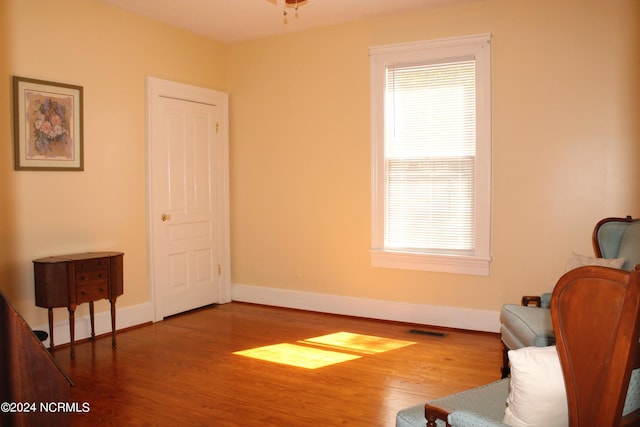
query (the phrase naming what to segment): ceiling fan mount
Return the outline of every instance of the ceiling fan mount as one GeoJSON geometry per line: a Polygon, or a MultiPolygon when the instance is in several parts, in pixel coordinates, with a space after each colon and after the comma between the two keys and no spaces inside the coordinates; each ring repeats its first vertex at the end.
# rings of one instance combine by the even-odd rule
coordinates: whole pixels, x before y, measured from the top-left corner
{"type": "MultiPolygon", "coordinates": [[[[288,9],[294,8],[295,10],[296,19],[298,16],[298,10],[299,6],[306,5],[308,2],[308,0],[284,0],[284,7],[283,14],[285,18],[285,24],[287,21],[288,9]]],[[[279,0],[267,0],[270,4],[277,5],[279,2],[279,0]]]]}
{"type": "Polygon", "coordinates": [[[291,8],[292,7],[295,9],[296,13],[296,18],[297,16],[299,6],[303,5],[308,3],[308,0],[285,0],[285,8],[283,12],[283,13],[286,18],[287,14],[287,7],[291,8]]]}
{"type": "MultiPolygon", "coordinates": [[[[293,6],[293,7],[305,4],[309,3],[308,2],[308,0],[285,0],[284,4],[286,5],[284,6],[293,6]]],[[[278,0],[266,0],[269,2],[277,6],[278,0]]]]}

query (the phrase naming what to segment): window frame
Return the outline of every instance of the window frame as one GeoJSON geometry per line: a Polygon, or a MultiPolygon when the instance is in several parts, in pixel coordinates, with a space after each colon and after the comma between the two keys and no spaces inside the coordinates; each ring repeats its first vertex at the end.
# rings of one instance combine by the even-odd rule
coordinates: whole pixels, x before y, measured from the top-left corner
{"type": "Polygon", "coordinates": [[[490,34],[477,35],[389,45],[377,46],[369,48],[371,80],[371,168],[372,172],[371,207],[371,244],[370,253],[372,265],[376,267],[443,272],[488,276],[490,263],[491,191],[491,71],[490,34]],[[386,70],[388,66],[440,63],[470,58],[475,59],[476,87],[476,142],[475,165],[475,246],[473,255],[463,255],[393,250],[384,247],[385,223],[385,132],[384,125],[386,70]]]}

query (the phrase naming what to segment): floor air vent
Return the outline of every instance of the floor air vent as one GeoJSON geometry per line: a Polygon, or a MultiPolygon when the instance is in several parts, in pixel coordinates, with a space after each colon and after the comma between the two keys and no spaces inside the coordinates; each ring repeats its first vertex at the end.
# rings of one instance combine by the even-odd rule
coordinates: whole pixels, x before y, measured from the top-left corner
{"type": "Polygon", "coordinates": [[[410,332],[408,333],[423,335],[438,337],[446,337],[448,334],[440,332],[416,329],[412,329],[408,331],[410,332]]]}

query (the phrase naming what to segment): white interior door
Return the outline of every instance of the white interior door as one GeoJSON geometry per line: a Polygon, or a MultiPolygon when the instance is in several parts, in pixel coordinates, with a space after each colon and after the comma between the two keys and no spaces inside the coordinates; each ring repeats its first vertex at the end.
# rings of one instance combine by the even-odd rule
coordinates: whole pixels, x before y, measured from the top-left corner
{"type": "Polygon", "coordinates": [[[227,95],[216,91],[149,78],[149,206],[151,282],[155,311],[154,320],[214,303],[221,303],[230,301],[230,286],[228,228],[228,166],[227,117],[227,95]]]}

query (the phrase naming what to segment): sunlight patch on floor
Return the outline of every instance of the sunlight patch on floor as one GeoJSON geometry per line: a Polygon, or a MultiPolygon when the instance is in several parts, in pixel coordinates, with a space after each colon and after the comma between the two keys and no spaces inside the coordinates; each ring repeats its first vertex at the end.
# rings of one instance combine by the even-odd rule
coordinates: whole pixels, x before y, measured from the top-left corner
{"type": "Polygon", "coordinates": [[[235,352],[233,354],[239,355],[281,364],[284,364],[309,369],[315,369],[343,362],[360,358],[360,356],[337,352],[308,347],[294,344],[283,343],[235,352]]]}
{"type": "Polygon", "coordinates": [[[300,342],[311,344],[315,344],[331,348],[368,354],[374,354],[381,353],[415,344],[415,342],[384,338],[375,336],[365,335],[347,332],[339,332],[333,334],[307,339],[300,342]]]}
{"type": "Polygon", "coordinates": [[[266,346],[235,352],[233,354],[276,363],[310,369],[315,369],[357,359],[363,357],[352,353],[372,355],[404,347],[415,344],[415,342],[344,332],[340,332],[299,341],[301,345],[284,343],[266,346]]]}

